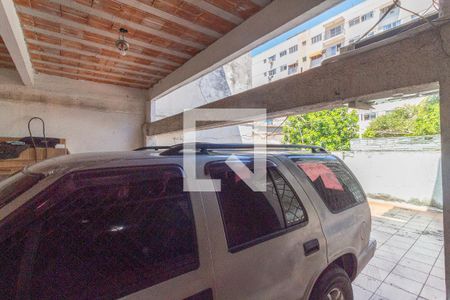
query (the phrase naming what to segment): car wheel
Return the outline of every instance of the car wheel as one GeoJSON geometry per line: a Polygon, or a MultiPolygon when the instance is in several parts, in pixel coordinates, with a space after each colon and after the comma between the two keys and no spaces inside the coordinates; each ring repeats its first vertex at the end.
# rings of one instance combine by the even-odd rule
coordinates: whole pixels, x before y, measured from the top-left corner
{"type": "Polygon", "coordinates": [[[319,278],[316,283],[311,294],[310,300],[353,300],[353,293],[352,288],[351,281],[347,273],[343,269],[336,265],[331,265],[319,278]]]}

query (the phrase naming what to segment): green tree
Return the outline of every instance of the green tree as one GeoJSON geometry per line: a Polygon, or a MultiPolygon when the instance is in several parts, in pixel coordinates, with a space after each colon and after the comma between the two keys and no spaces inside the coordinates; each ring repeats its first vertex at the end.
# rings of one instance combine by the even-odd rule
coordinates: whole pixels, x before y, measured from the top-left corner
{"type": "Polygon", "coordinates": [[[425,99],[417,105],[409,105],[395,109],[395,110],[385,115],[379,117],[371,122],[362,136],[366,138],[388,137],[407,136],[413,136],[432,135],[440,133],[440,126],[439,99],[436,95],[425,99]]]}
{"type": "Polygon", "coordinates": [[[289,117],[283,127],[283,142],[293,144],[309,144],[321,146],[331,151],[340,150],[350,150],[350,140],[357,137],[359,129],[357,112],[344,107],[330,110],[315,112],[289,117]]]}

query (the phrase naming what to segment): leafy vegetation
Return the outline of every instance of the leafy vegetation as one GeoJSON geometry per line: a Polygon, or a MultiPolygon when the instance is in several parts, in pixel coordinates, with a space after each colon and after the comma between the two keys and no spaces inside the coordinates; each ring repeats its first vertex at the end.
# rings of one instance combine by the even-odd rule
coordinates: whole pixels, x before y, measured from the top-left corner
{"type": "Polygon", "coordinates": [[[432,135],[440,133],[440,123],[439,100],[438,96],[432,96],[425,99],[417,105],[410,105],[398,108],[387,114],[379,117],[371,122],[369,126],[363,134],[364,138],[390,137],[405,136],[413,136],[432,135]]]}
{"type": "Polygon", "coordinates": [[[356,111],[344,107],[330,110],[315,112],[289,117],[283,127],[283,142],[293,144],[310,144],[324,147],[328,150],[332,151],[341,150],[350,150],[350,140],[358,137],[359,126],[358,123],[358,116],[356,111]]]}

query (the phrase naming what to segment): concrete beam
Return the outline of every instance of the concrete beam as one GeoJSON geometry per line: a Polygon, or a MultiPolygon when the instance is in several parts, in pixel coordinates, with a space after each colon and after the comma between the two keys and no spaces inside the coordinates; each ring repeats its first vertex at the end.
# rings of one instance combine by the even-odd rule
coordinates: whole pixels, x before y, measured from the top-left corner
{"type": "MultiPolygon", "coordinates": [[[[320,67],[238,94],[226,98],[200,107],[203,108],[266,108],[269,117],[276,117],[329,108],[353,101],[364,101],[390,97],[396,94],[418,92],[425,89],[436,89],[440,76],[439,71],[444,62],[449,62],[449,57],[444,54],[440,45],[437,32],[428,25],[416,28],[413,32],[406,32],[399,35],[347,53],[326,62],[320,67]]],[[[148,136],[182,130],[182,114],[178,114],[155,122],[148,126],[148,136]]],[[[217,122],[206,124],[199,124],[198,129],[233,125],[225,122],[217,122]]],[[[450,25],[444,25],[449,29],[450,25]]]]}
{"type": "MultiPolygon", "coordinates": [[[[255,15],[245,21],[187,62],[182,66],[155,85],[149,92],[150,99],[155,99],[164,95],[210,72],[251,50],[257,46],[316,16],[339,3],[343,0],[275,0],[255,15]]],[[[197,5],[200,3],[206,4],[206,1],[190,0],[197,5]]]]}
{"type": "Polygon", "coordinates": [[[0,0],[0,34],[8,50],[18,72],[19,72],[22,82],[27,86],[32,86],[34,82],[34,74],[30,58],[22,29],[14,4],[12,0],[0,0]]]}

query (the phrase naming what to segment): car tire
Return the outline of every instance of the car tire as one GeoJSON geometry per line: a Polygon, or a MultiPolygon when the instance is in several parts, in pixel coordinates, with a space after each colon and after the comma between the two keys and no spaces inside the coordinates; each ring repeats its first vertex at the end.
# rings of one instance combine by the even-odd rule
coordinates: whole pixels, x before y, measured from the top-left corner
{"type": "Polygon", "coordinates": [[[351,281],[347,273],[342,268],[338,266],[333,264],[320,276],[316,283],[310,296],[310,300],[353,300],[353,292],[352,288],[351,281]]]}

